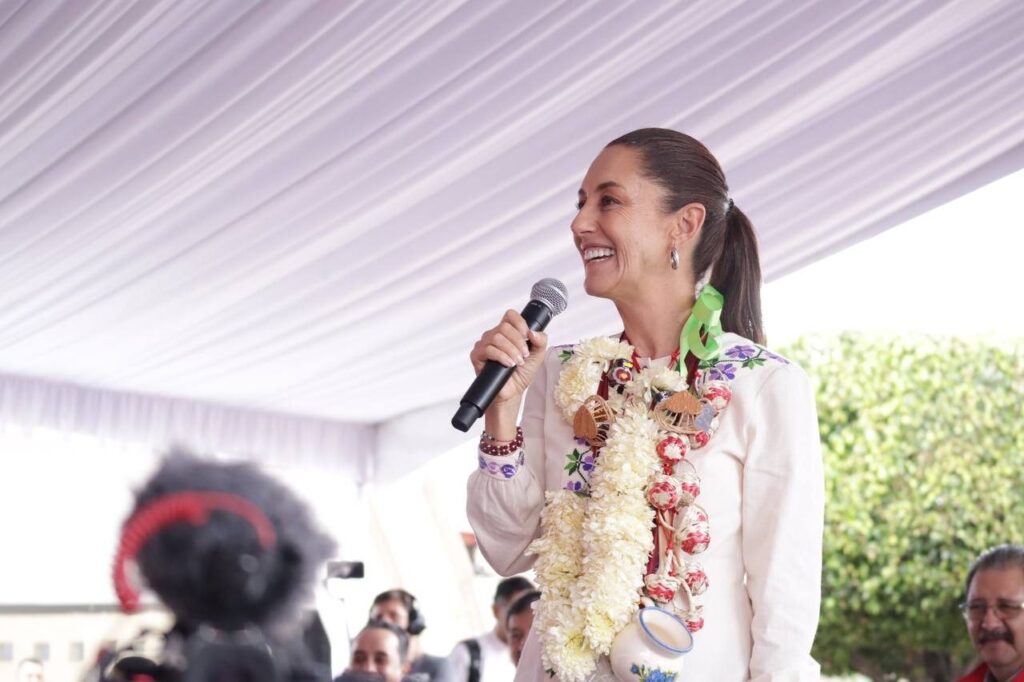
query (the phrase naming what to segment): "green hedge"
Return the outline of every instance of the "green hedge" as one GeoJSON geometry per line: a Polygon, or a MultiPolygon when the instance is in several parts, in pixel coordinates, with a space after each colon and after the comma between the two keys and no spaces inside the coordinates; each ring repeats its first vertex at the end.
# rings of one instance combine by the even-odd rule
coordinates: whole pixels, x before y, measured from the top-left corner
{"type": "Polygon", "coordinates": [[[1024,541],[1024,345],[927,338],[872,338],[853,334],[801,341],[782,351],[802,365],[815,382],[826,471],[827,497],[821,620],[814,653],[829,675],[858,671],[880,681],[895,673],[912,680],[946,680],[971,660],[972,651],[957,607],[967,566],[980,551],[996,543],[1024,541]]]}

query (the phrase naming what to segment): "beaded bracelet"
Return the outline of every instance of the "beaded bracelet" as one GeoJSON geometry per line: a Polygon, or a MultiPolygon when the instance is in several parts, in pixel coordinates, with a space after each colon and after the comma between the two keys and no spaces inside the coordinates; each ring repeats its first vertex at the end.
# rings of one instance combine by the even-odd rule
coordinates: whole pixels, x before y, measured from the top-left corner
{"type": "Polygon", "coordinates": [[[496,440],[485,432],[481,437],[479,448],[481,452],[488,455],[495,456],[509,455],[520,449],[523,445],[524,439],[523,432],[521,427],[517,427],[516,438],[510,442],[496,440]]]}
{"type": "MultiPolygon", "coordinates": [[[[514,442],[515,438],[513,441],[503,441],[496,438],[496,437],[484,430],[481,434],[481,440],[484,441],[484,440],[499,443],[509,443],[514,442]]],[[[517,439],[522,435],[522,431],[521,427],[517,427],[517,439]]]]}

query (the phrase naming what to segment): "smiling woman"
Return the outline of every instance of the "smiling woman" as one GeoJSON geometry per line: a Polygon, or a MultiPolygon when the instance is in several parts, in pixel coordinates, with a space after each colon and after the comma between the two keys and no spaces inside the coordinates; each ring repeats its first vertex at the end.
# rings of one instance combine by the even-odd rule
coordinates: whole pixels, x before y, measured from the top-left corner
{"type": "MultiPolygon", "coordinates": [[[[622,316],[625,307],[648,308],[651,287],[665,287],[661,291],[679,290],[680,280],[711,284],[727,294],[721,316],[725,327],[763,344],[760,297],[761,274],[752,224],[728,195],[726,180],[716,160],[702,144],[683,135],[693,144],[675,144],[672,136],[643,129],[614,140],[594,161],[578,193],[577,215],[572,224],[574,238],[586,268],[585,288],[589,294],[614,300],[622,316]],[[666,252],[671,269],[664,268],[666,252]]],[[[693,300],[683,295],[667,298],[688,313],[693,300]]]]}
{"type": "Polygon", "coordinates": [[[486,413],[476,470],[469,482],[468,512],[483,553],[498,572],[508,575],[534,567],[543,593],[518,669],[517,680],[539,680],[550,670],[562,681],[684,678],[727,682],[818,679],[818,667],[809,654],[816,629],[820,590],[823,483],[813,393],[802,370],[763,347],[758,251],[751,223],[731,199],[724,174],[712,154],[694,138],[668,129],[640,129],[612,141],[593,161],[582,182],[571,233],[584,265],[586,293],[613,301],[620,315],[622,332],[547,351],[545,335],[530,331],[515,310],[482,336],[470,355],[477,372],[490,359],[516,370],[486,413]],[[660,608],[696,634],[693,647],[668,647],[662,664],[632,658],[639,608],[660,608]]]}

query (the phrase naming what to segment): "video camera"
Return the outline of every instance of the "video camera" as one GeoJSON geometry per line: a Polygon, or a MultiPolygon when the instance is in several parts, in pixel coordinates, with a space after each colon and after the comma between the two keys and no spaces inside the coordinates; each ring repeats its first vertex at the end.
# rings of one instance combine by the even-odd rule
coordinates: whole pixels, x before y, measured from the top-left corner
{"type": "Polygon", "coordinates": [[[174,628],[163,634],[159,653],[142,655],[130,648],[115,655],[102,672],[101,680],[116,682],[269,682],[330,681],[330,670],[313,662],[302,642],[303,609],[312,599],[312,588],[324,564],[334,551],[334,542],[316,526],[306,505],[290,490],[249,463],[224,463],[201,459],[181,450],[172,452],[137,493],[134,509],[125,521],[113,571],[115,589],[124,611],[131,612],[138,608],[139,596],[131,571],[133,566],[175,618],[174,628]]]}

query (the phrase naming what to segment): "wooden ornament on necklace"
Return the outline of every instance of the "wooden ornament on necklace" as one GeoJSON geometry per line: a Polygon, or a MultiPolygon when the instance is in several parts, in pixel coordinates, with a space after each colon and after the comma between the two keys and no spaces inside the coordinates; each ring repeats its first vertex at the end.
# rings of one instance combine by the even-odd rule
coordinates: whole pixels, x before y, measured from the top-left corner
{"type": "Polygon", "coordinates": [[[659,425],[667,431],[680,434],[694,434],[707,430],[715,414],[714,408],[707,402],[702,400],[689,391],[680,391],[659,402],[654,411],[654,418],[659,425]]]}
{"type": "Polygon", "coordinates": [[[613,419],[612,412],[605,400],[596,394],[588,397],[576,412],[573,419],[574,436],[585,440],[592,447],[602,447],[606,442],[613,419]]]}

